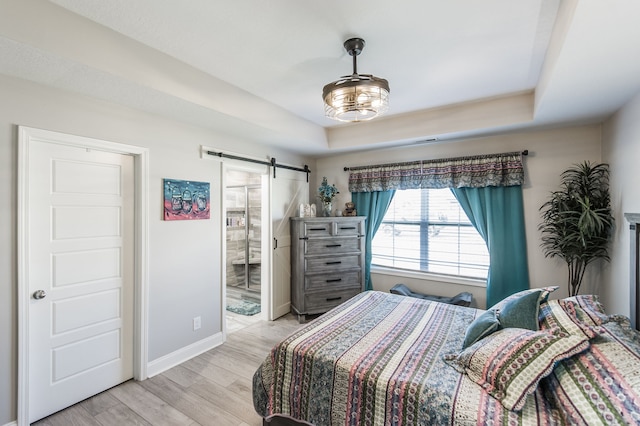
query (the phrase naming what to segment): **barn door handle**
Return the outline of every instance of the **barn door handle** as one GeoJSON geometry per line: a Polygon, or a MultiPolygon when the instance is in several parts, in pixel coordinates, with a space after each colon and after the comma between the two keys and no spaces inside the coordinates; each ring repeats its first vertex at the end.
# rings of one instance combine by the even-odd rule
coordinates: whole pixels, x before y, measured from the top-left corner
{"type": "Polygon", "coordinates": [[[42,299],[46,297],[46,292],[43,290],[38,290],[33,293],[33,298],[37,300],[38,300],[42,299]]]}

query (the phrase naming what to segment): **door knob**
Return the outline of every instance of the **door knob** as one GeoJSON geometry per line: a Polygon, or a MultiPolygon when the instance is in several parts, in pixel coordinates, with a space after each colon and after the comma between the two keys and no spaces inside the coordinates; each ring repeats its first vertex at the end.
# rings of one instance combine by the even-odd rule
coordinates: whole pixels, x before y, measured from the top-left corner
{"type": "Polygon", "coordinates": [[[37,300],[42,299],[46,297],[46,292],[43,290],[38,290],[33,293],[33,298],[37,300]]]}

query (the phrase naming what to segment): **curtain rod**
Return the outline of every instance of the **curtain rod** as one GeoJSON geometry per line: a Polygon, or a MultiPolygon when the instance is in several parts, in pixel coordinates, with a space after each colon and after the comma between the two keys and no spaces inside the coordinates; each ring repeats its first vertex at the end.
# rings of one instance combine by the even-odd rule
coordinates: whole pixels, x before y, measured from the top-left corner
{"type": "MultiPolygon", "coordinates": [[[[409,161],[411,162],[390,163],[367,166],[344,167],[344,171],[348,171],[357,169],[366,168],[371,168],[389,166],[402,165],[418,163],[422,161],[409,161]]],[[[528,156],[529,153],[528,148],[519,153],[524,156],[528,156]]],[[[472,156],[475,157],[483,157],[487,155],[485,155],[472,156]]],[[[501,155],[499,154],[488,154],[489,156],[496,155],[501,155]]],[[[460,158],[470,158],[468,157],[457,157],[460,158]]]]}
{"type": "Polygon", "coordinates": [[[296,171],[302,172],[306,173],[307,182],[309,182],[309,174],[311,171],[306,163],[303,168],[282,164],[278,164],[275,158],[273,158],[269,161],[252,159],[250,158],[228,154],[221,152],[206,151],[207,155],[217,156],[221,158],[226,158],[254,163],[273,167],[273,177],[276,178],[276,168],[281,168],[296,171]]]}

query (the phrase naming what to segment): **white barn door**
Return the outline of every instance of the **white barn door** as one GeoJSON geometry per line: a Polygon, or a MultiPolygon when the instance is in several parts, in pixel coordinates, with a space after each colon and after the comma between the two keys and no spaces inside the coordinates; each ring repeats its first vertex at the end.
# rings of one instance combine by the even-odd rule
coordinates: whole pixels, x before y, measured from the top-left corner
{"type": "Polygon", "coordinates": [[[29,421],[34,421],[98,393],[133,377],[134,271],[134,161],[132,156],[70,146],[46,140],[30,142],[28,155],[26,233],[26,285],[31,296],[28,302],[28,387],[29,421]]]}
{"type": "Polygon", "coordinates": [[[291,299],[290,286],[291,272],[290,253],[291,247],[289,218],[298,214],[300,203],[308,203],[309,193],[306,173],[277,168],[276,177],[271,179],[271,221],[272,225],[273,247],[271,287],[271,303],[269,320],[274,320],[290,312],[291,299]]]}

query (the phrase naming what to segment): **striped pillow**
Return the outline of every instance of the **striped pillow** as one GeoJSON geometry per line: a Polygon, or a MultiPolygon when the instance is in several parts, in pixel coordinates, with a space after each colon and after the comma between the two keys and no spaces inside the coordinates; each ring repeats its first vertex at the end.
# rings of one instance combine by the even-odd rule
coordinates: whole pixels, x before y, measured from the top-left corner
{"type": "Polygon", "coordinates": [[[563,299],[564,302],[577,304],[582,309],[578,312],[580,321],[586,324],[595,326],[599,326],[609,321],[609,317],[601,303],[600,303],[597,295],[577,295],[563,299]]]}
{"type": "Polygon", "coordinates": [[[600,327],[596,326],[591,320],[584,322],[589,317],[578,304],[569,301],[561,300],[551,300],[540,305],[539,317],[540,329],[545,330],[555,329],[559,332],[569,335],[584,335],[591,340],[599,334],[600,327]]]}
{"type": "Polygon", "coordinates": [[[630,329],[627,318],[620,325],[613,316],[610,321],[603,326],[599,338],[593,341],[590,349],[571,358],[560,361],[554,370],[545,380],[549,401],[558,408],[565,424],[576,425],[594,425],[598,424],[619,425],[627,424],[632,425],[640,424],[640,337],[637,331],[630,329]]]}
{"type": "Polygon", "coordinates": [[[534,392],[540,380],[551,373],[557,361],[568,358],[589,348],[589,339],[584,335],[567,335],[553,334],[558,330],[538,331],[515,328],[506,328],[493,333],[457,354],[445,355],[444,360],[458,371],[465,374],[501,403],[507,410],[520,411],[526,403],[526,397],[534,392]]]}

